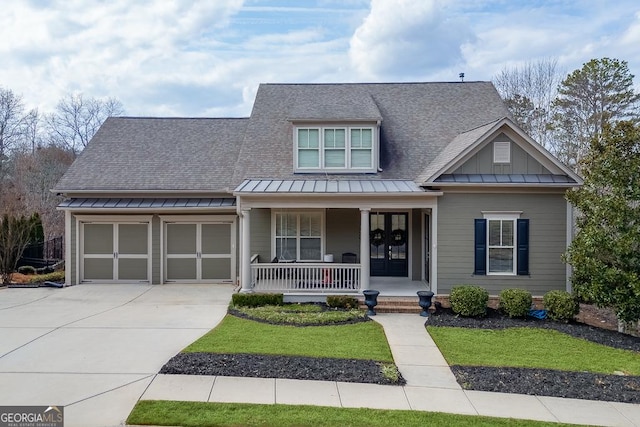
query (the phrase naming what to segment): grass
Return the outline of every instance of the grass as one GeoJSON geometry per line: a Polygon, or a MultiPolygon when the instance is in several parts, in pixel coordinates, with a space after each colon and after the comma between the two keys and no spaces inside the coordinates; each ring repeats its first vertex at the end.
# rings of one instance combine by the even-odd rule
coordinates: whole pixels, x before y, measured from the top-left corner
{"type": "Polygon", "coordinates": [[[375,322],[361,322],[352,324],[302,327],[281,325],[271,325],[227,315],[218,326],[184,349],[183,352],[239,353],[319,357],[358,359],[386,362],[393,362],[392,354],[386,339],[382,326],[375,322]]]}
{"type": "Polygon", "coordinates": [[[366,316],[364,311],[358,309],[346,310],[325,310],[320,305],[308,304],[286,304],[278,306],[271,305],[255,307],[233,307],[234,309],[251,317],[260,319],[271,322],[297,325],[320,324],[332,324],[364,319],[366,316]]]}
{"type": "Polygon", "coordinates": [[[630,375],[640,375],[640,354],[631,351],[616,349],[569,336],[558,331],[534,328],[511,328],[503,330],[490,330],[452,327],[428,327],[429,332],[450,365],[538,368],[571,371],[585,371],[595,373],[612,374],[617,371],[630,375]]]}
{"type": "Polygon", "coordinates": [[[305,426],[324,427],[384,427],[396,425],[406,427],[422,427],[426,425],[466,427],[490,427],[511,426],[518,427],[567,426],[565,424],[509,419],[402,410],[382,410],[363,408],[340,408],[311,406],[240,404],[172,401],[139,401],[127,419],[127,424],[169,426],[201,427],[208,426],[256,426],[301,427],[305,426]]]}

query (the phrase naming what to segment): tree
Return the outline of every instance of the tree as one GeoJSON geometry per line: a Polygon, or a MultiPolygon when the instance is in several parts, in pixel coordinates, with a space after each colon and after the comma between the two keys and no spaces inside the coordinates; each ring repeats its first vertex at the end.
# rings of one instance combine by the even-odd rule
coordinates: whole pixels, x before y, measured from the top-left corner
{"type": "Polygon", "coordinates": [[[637,121],[640,95],[633,92],[633,76],[629,71],[627,62],[615,59],[603,58],[592,60],[584,64],[582,68],[574,71],[563,80],[558,89],[558,95],[553,104],[554,112],[551,127],[554,131],[554,145],[551,149],[564,163],[577,170],[580,168],[580,161],[586,154],[591,140],[600,136],[606,123],[627,120],[637,121]]]}
{"type": "Polygon", "coordinates": [[[24,123],[25,119],[23,102],[21,97],[13,93],[11,90],[0,87],[0,180],[4,177],[3,162],[7,160],[9,151],[13,147],[22,139],[24,132],[24,123]]]}
{"type": "Polygon", "coordinates": [[[42,218],[47,240],[64,234],[64,213],[55,208],[63,199],[50,191],[75,159],[72,152],[55,146],[37,146],[34,152],[26,150],[14,153],[12,157],[12,178],[11,182],[19,195],[23,211],[32,212],[38,212],[42,218]]]}
{"type": "Polygon", "coordinates": [[[105,100],[94,98],[85,99],[82,94],[69,94],[58,102],[55,112],[46,116],[46,120],[50,142],[55,145],[71,150],[75,155],[84,149],[97,130],[108,117],[121,115],[125,112],[121,102],[114,98],[109,98],[105,100]]]}
{"type": "Polygon", "coordinates": [[[640,127],[628,120],[614,125],[603,124],[601,134],[592,140],[589,152],[583,160],[585,182],[582,187],[568,192],[568,200],[580,211],[577,220],[578,233],[567,251],[566,259],[573,267],[572,281],[574,289],[579,296],[600,306],[613,308],[621,322],[632,322],[640,319],[640,127]]]}
{"type": "Polygon", "coordinates": [[[546,147],[550,147],[550,134],[548,126],[552,116],[552,105],[556,95],[558,85],[561,81],[563,73],[558,70],[557,59],[548,58],[533,62],[528,62],[521,66],[513,68],[505,68],[492,79],[496,88],[503,98],[507,106],[513,115],[517,124],[535,140],[546,147]]]}
{"type": "Polygon", "coordinates": [[[32,234],[32,230],[36,223],[33,217],[29,218],[24,216],[11,216],[5,213],[0,222],[0,276],[3,284],[9,284],[11,275],[15,271],[18,262],[29,242],[32,234]]]}

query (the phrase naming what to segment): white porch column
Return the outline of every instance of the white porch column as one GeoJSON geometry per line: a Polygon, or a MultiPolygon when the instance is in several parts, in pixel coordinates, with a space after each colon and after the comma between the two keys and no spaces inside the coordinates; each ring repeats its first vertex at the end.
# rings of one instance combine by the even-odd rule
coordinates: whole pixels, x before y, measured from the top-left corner
{"type": "Polygon", "coordinates": [[[360,255],[361,273],[360,290],[368,290],[370,286],[370,244],[369,237],[370,225],[369,220],[370,208],[360,208],[361,215],[360,246],[360,255]]]}
{"type": "Polygon", "coordinates": [[[241,221],[242,225],[241,229],[242,233],[241,240],[241,293],[248,293],[252,291],[251,286],[251,268],[250,261],[251,263],[250,246],[250,208],[241,210],[241,221]]]}

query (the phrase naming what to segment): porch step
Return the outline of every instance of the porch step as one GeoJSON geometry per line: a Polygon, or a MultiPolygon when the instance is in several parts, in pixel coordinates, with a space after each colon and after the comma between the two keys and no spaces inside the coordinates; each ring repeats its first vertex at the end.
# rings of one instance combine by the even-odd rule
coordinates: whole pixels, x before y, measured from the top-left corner
{"type": "MultiPolygon", "coordinates": [[[[422,310],[418,303],[418,297],[378,297],[378,303],[374,310],[378,313],[415,313],[419,314],[422,310]]],[[[360,308],[366,310],[367,308],[364,302],[364,297],[359,297],[360,308]]]]}

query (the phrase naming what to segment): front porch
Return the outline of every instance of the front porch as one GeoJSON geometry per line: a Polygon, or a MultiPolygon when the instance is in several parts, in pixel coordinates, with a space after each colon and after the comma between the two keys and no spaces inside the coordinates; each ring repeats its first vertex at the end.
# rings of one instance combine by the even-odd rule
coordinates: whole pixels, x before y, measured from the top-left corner
{"type": "Polygon", "coordinates": [[[272,292],[320,297],[329,294],[360,294],[367,289],[381,290],[381,295],[398,296],[414,296],[417,291],[437,287],[436,263],[437,233],[437,197],[442,193],[425,191],[412,182],[398,181],[340,181],[335,191],[328,191],[330,181],[299,181],[314,190],[303,191],[294,185],[297,181],[254,180],[245,182],[233,194],[239,197],[238,214],[240,222],[240,278],[241,292],[272,292]]]}
{"type": "MultiPolygon", "coordinates": [[[[350,294],[357,295],[362,293],[361,282],[361,264],[332,263],[302,263],[294,262],[258,263],[255,256],[251,266],[251,292],[275,292],[289,294],[308,294],[312,295],[343,294],[350,294]]],[[[369,289],[379,290],[381,296],[398,297],[404,297],[415,296],[417,291],[431,289],[427,281],[413,280],[407,277],[369,277],[369,289]]]]}

